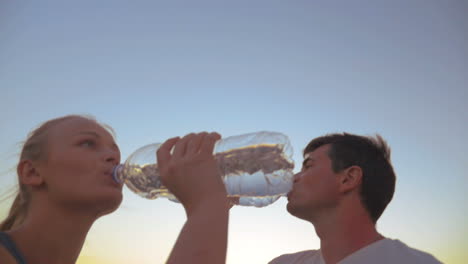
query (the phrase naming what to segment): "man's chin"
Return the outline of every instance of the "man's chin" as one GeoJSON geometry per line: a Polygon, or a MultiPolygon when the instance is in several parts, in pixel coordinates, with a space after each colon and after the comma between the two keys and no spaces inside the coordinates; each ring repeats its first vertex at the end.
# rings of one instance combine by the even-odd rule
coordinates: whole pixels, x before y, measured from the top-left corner
{"type": "Polygon", "coordinates": [[[305,212],[308,211],[304,208],[302,208],[296,204],[289,202],[288,203],[286,209],[291,215],[301,219],[306,219],[307,217],[306,218],[307,213],[305,212]]]}
{"type": "Polygon", "coordinates": [[[287,204],[286,208],[288,212],[292,215],[295,215],[295,208],[293,204],[289,201],[287,204]]]}

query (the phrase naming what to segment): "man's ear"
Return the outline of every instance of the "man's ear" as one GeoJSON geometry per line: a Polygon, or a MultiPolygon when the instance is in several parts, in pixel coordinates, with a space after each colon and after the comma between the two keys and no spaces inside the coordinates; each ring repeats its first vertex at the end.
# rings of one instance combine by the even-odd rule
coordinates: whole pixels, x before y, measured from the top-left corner
{"type": "Polygon", "coordinates": [[[350,166],[342,171],[342,173],[340,181],[340,191],[344,193],[351,191],[359,187],[362,182],[362,175],[363,173],[361,167],[357,166],[350,166]]]}
{"type": "Polygon", "coordinates": [[[37,168],[33,162],[29,160],[24,160],[19,163],[19,164],[17,168],[17,172],[19,177],[20,184],[22,184],[35,187],[42,185],[44,181],[43,177],[40,174],[37,168]]]}

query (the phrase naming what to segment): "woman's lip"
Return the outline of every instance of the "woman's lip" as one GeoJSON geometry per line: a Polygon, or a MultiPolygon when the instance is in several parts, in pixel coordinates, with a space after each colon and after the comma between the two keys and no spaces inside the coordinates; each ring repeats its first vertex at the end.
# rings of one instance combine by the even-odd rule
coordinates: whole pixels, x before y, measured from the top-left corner
{"type": "Polygon", "coordinates": [[[123,187],[123,183],[121,184],[115,181],[113,177],[112,172],[105,172],[104,174],[108,177],[113,184],[115,186],[121,188],[123,187]]]}

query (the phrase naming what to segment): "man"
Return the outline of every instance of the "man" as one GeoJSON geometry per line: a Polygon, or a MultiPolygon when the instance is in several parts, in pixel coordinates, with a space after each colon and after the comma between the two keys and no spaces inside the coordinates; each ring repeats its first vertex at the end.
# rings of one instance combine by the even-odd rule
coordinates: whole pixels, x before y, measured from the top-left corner
{"type": "Polygon", "coordinates": [[[344,133],[327,135],[312,140],[304,150],[304,159],[301,172],[295,175],[293,189],[288,195],[287,211],[297,217],[312,223],[321,242],[320,250],[311,250],[279,256],[270,262],[270,264],[330,264],[395,263],[403,264],[408,263],[420,263],[429,264],[441,263],[429,254],[410,248],[400,241],[386,238],[376,231],[376,223],[393,196],[395,187],[395,175],[390,160],[390,150],[387,144],[380,136],[372,137],[366,137],[344,133]]]}

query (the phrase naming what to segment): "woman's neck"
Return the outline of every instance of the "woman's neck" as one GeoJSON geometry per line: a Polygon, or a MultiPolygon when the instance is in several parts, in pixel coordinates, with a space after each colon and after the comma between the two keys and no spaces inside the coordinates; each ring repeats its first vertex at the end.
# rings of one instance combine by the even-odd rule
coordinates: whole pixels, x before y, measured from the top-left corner
{"type": "Polygon", "coordinates": [[[46,206],[31,208],[23,224],[16,229],[8,232],[23,255],[27,263],[47,263],[51,264],[58,263],[75,263],[79,255],[89,230],[97,217],[92,215],[87,215],[82,212],[75,212],[61,208],[46,206]]]}

